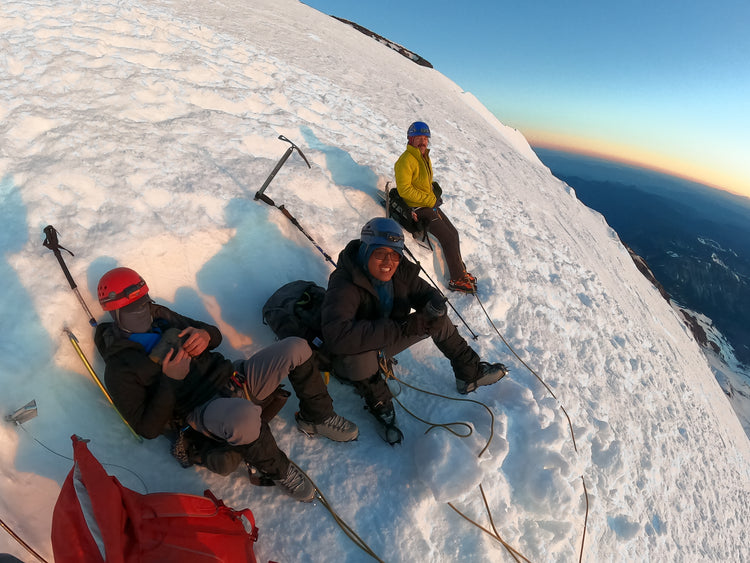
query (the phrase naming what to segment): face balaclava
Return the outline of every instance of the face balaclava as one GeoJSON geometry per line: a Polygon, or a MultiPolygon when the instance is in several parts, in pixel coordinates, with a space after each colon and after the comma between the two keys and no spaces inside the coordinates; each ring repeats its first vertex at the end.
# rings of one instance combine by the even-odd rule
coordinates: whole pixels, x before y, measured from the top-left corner
{"type": "Polygon", "coordinates": [[[118,327],[124,332],[129,334],[136,333],[144,333],[150,331],[153,320],[150,309],[151,300],[148,293],[134,302],[119,309],[110,312],[118,327]]]}

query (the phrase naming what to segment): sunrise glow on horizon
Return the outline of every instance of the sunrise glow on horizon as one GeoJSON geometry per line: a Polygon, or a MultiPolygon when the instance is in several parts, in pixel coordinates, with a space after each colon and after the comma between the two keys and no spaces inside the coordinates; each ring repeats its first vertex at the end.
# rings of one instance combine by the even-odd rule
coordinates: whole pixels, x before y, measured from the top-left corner
{"type": "Polygon", "coordinates": [[[563,135],[531,130],[527,130],[523,133],[531,145],[536,147],[583,155],[647,169],[698,183],[737,195],[750,198],[750,179],[732,175],[674,157],[663,155],[637,148],[610,142],[594,141],[568,135],[563,135]]]}

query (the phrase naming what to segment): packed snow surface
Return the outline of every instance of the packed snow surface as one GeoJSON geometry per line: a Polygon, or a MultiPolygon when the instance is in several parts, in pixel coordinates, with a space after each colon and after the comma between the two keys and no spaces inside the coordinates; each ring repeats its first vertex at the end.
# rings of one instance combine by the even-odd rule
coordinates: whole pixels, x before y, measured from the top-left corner
{"type": "MultiPolygon", "coordinates": [[[[66,4],[37,0],[4,0],[0,9],[0,192],[2,297],[0,374],[3,415],[36,398],[40,416],[21,425],[0,424],[0,518],[49,561],[52,507],[71,464],[70,434],[80,434],[108,471],[139,492],[175,491],[199,494],[207,487],[233,507],[253,509],[260,531],[258,561],[368,561],[372,559],[345,536],[322,506],[296,503],[273,488],[252,487],[242,470],[225,478],[198,468],[182,469],[170,455],[166,438],[137,443],[93,384],[62,330],[71,328],[99,373],[104,374],[86,317],[50,251],[42,247],[44,226],[56,226],[72,275],[98,320],[106,319],[95,299],[97,279],[112,266],[126,265],[143,274],[156,301],[219,326],[226,337],[221,351],[231,359],[249,355],[275,340],[260,318],[261,304],[284,282],[302,278],[325,284],[332,267],[281,212],[252,198],[287,147],[279,134],[300,145],[312,168],[294,153],[267,190],[334,259],[368,219],[384,214],[378,198],[404,145],[408,123],[422,119],[430,124],[435,177],[444,189],[444,209],[460,230],[465,262],[479,279],[481,304],[471,296],[450,296],[469,328],[451,311],[455,323],[485,360],[506,362],[512,372],[499,383],[468,396],[490,408],[495,422],[481,404],[458,401],[450,366],[429,340],[400,355],[395,374],[408,384],[449,398],[437,397],[391,382],[403,407],[431,423],[467,422],[474,432],[466,439],[426,425],[396,406],[405,443],[392,448],[379,439],[353,390],[332,380],[329,387],[337,412],[360,424],[360,439],[346,444],[308,438],[296,430],[292,399],[271,425],[279,444],[311,477],[339,514],[383,561],[512,561],[500,542],[459,516],[452,506],[491,531],[480,483],[499,536],[531,561],[578,561],[588,509],[583,561],[750,561],[747,526],[750,521],[750,444],[698,347],[670,307],[637,270],[613,231],[540,163],[520,133],[499,123],[474,97],[435,70],[421,67],[346,25],[295,1],[89,0],[66,4]]],[[[441,258],[411,243],[412,250],[436,285],[446,288],[441,258]]],[[[11,537],[0,530],[0,551],[30,557],[11,537]]]]}

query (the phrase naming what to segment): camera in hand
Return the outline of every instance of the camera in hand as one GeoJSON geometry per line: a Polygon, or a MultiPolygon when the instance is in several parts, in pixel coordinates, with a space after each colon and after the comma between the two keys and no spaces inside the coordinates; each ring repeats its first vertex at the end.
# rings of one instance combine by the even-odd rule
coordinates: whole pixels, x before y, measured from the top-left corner
{"type": "Polygon", "coordinates": [[[163,333],[162,337],[149,354],[149,358],[157,364],[161,364],[171,349],[177,350],[182,346],[183,340],[179,335],[181,330],[177,328],[169,328],[163,333]]]}

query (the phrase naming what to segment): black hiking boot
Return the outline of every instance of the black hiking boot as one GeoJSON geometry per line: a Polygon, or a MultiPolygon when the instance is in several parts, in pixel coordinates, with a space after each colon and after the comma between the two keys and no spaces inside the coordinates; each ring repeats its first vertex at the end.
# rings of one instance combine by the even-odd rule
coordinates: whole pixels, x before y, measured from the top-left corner
{"type": "Polygon", "coordinates": [[[355,389],[360,396],[364,399],[368,409],[374,413],[379,413],[393,410],[392,401],[392,394],[387,384],[380,371],[379,371],[372,376],[364,380],[354,382],[355,389]]]}
{"type": "Polygon", "coordinates": [[[365,399],[366,407],[377,423],[377,430],[382,439],[392,445],[400,443],[403,439],[403,434],[395,423],[395,413],[392,402],[392,394],[380,369],[377,373],[367,379],[354,382],[355,390],[365,399]]]}
{"type": "Polygon", "coordinates": [[[171,446],[171,454],[180,464],[184,468],[188,468],[196,464],[200,464],[201,460],[199,455],[199,451],[191,437],[193,433],[198,434],[191,427],[180,430],[171,446]]]}

